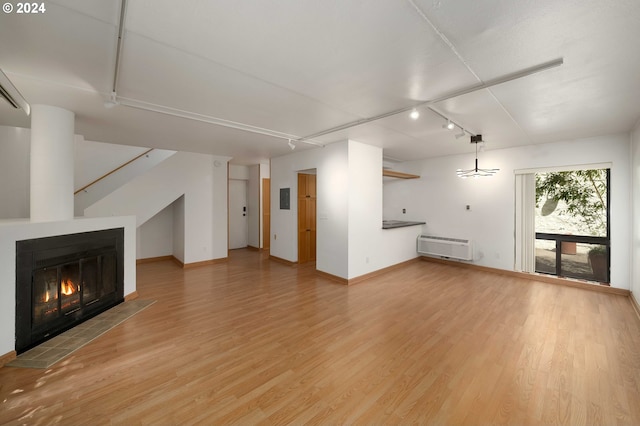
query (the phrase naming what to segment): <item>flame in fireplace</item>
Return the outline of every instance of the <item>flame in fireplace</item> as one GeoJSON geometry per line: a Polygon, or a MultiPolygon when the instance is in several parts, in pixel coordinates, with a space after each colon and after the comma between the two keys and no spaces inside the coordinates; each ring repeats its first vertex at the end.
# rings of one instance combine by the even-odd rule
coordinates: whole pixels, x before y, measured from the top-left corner
{"type": "Polygon", "coordinates": [[[75,286],[71,280],[67,279],[68,280],[63,280],[61,283],[61,293],[68,296],[71,295],[76,292],[75,286]]]}
{"type": "Polygon", "coordinates": [[[45,294],[44,302],[49,302],[50,298],[49,292],[48,290],[45,294]]]}

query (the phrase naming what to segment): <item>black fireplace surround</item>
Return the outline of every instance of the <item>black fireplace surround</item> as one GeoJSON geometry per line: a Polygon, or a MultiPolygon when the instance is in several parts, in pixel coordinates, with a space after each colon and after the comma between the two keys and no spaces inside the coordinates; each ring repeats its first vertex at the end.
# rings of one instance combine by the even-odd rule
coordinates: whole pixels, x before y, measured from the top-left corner
{"type": "Polygon", "coordinates": [[[26,240],[16,242],[16,352],[21,353],[124,301],[124,227],[97,231],[26,240]]]}

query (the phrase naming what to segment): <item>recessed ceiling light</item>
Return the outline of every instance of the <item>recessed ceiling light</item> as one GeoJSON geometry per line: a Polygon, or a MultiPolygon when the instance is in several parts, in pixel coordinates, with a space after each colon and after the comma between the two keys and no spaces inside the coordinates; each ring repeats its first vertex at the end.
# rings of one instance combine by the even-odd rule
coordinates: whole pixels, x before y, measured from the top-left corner
{"type": "Polygon", "coordinates": [[[410,116],[413,120],[417,120],[419,118],[420,114],[418,110],[417,109],[413,109],[411,113],[410,112],[410,116]]]}

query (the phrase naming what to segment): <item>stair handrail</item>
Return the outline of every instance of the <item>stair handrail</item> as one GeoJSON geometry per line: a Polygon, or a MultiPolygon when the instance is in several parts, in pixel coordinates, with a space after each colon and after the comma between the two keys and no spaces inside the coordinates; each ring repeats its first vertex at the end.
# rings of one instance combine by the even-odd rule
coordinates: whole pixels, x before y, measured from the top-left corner
{"type": "Polygon", "coordinates": [[[91,186],[102,180],[133,162],[142,157],[145,156],[155,149],[151,148],[135,157],[109,172],[98,178],[74,192],[74,195],[84,191],[91,186]]]}

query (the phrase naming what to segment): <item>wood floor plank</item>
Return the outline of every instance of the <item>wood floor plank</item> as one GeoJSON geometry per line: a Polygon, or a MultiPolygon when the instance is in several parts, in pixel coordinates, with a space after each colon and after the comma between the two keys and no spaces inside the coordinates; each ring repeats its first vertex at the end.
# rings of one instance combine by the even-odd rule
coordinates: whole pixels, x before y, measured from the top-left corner
{"type": "Polygon", "coordinates": [[[234,249],[227,262],[183,270],[171,261],[138,264],[138,297],[158,302],[46,370],[0,368],[0,424],[409,424],[640,424],[640,322],[627,298],[431,262],[414,262],[354,286],[341,286],[315,273],[313,264],[293,267],[268,260],[267,253],[234,249]]]}

